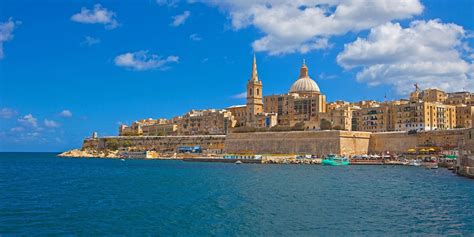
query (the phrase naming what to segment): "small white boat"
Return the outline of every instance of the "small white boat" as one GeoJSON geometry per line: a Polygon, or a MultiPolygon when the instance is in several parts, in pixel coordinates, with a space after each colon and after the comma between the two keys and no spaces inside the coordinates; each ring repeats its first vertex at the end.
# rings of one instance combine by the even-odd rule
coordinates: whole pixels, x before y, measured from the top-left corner
{"type": "Polygon", "coordinates": [[[120,159],[121,161],[125,161],[125,159],[120,159]]]}
{"type": "Polygon", "coordinates": [[[419,166],[422,164],[417,160],[411,160],[409,163],[410,166],[419,166]]]}
{"type": "Polygon", "coordinates": [[[234,163],[237,164],[242,164],[242,161],[238,160],[234,163]]]}

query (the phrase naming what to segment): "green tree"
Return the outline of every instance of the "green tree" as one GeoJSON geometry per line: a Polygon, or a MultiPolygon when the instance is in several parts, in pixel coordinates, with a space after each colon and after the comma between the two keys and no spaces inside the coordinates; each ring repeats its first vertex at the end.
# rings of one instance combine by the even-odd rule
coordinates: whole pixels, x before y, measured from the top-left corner
{"type": "Polygon", "coordinates": [[[321,119],[320,124],[320,129],[323,130],[331,130],[332,128],[332,123],[329,121],[325,119],[321,119]]]}

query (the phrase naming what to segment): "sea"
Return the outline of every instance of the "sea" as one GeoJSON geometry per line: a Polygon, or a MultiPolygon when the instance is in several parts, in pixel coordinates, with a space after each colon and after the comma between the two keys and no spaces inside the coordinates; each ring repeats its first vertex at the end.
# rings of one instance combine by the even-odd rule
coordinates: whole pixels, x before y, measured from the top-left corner
{"type": "Polygon", "coordinates": [[[314,165],[277,165],[187,162],[176,160],[136,160],[73,158],[58,158],[56,153],[0,153],[0,236],[35,236],[39,235],[64,236],[407,236],[446,236],[474,236],[474,180],[458,176],[445,169],[430,170],[418,167],[396,166],[345,166],[333,167],[314,165]]]}

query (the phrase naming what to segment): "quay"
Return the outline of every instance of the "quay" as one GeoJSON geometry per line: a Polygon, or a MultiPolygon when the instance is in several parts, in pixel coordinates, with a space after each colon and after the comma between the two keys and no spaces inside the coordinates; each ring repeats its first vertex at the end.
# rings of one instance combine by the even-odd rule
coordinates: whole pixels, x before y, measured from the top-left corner
{"type": "Polygon", "coordinates": [[[261,164],[263,160],[259,159],[234,159],[216,158],[183,158],[182,161],[189,162],[210,162],[229,163],[234,163],[238,161],[239,161],[246,164],[261,164]]]}

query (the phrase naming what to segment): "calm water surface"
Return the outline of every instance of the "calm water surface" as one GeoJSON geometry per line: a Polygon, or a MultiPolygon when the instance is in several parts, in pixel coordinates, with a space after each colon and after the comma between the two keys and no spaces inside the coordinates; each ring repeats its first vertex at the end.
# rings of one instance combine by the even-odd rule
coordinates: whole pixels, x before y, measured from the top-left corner
{"type": "Polygon", "coordinates": [[[139,160],[71,159],[57,158],[51,153],[0,153],[0,236],[18,235],[139,235],[208,236],[248,236],[369,235],[474,235],[474,180],[456,176],[444,169],[428,170],[416,167],[364,166],[330,167],[303,165],[242,165],[215,163],[191,163],[179,161],[139,160]]]}

